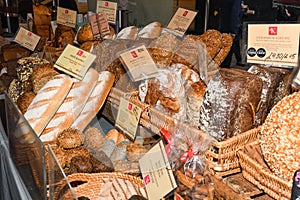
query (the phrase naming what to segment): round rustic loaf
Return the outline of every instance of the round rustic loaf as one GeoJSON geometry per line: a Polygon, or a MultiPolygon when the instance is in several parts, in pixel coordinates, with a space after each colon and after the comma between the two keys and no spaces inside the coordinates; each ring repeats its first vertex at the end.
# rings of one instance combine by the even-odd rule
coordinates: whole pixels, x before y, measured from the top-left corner
{"type": "Polygon", "coordinates": [[[265,121],[265,122],[262,126],[262,130],[260,136],[260,144],[265,159],[270,168],[274,173],[277,176],[287,181],[292,181],[293,175],[296,170],[300,168],[300,163],[298,159],[300,156],[300,137],[299,139],[300,128],[299,124],[300,120],[300,92],[296,92],[284,98],[275,105],[271,110],[265,121]]]}

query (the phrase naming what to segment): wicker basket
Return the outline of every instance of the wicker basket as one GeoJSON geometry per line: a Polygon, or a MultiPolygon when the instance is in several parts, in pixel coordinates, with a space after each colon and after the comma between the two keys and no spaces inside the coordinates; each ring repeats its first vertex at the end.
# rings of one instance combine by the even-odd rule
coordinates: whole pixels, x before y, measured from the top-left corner
{"type": "Polygon", "coordinates": [[[105,199],[113,197],[116,199],[125,200],[129,199],[133,195],[138,195],[142,196],[146,198],[146,193],[145,186],[142,179],[138,177],[120,173],[75,173],[66,177],[72,188],[70,188],[65,180],[63,180],[59,183],[58,183],[54,193],[54,199],[74,199],[73,191],[77,198],[82,197],[86,197],[92,200],[105,199]]]}
{"type": "MultiPolygon", "coordinates": [[[[292,185],[293,184],[283,180],[276,176],[269,170],[264,167],[255,160],[248,155],[242,149],[238,151],[239,162],[241,166],[242,170],[242,173],[245,178],[267,194],[275,199],[282,200],[289,200],[291,197],[292,185]]],[[[257,140],[250,144],[259,144],[259,143],[260,142],[257,140]]]]}
{"type": "Polygon", "coordinates": [[[240,148],[249,143],[256,140],[261,127],[256,127],[258,128],[255,128],[235,136],[224,141],[218,142],[213,143],[211,147],[208,151],[206,155],[208,159],[208,163],[210,168],[218,172],[223,172],[228,170],[232,170],[240,167],[239,161],[237,156],[237,152],[240,148]]]}

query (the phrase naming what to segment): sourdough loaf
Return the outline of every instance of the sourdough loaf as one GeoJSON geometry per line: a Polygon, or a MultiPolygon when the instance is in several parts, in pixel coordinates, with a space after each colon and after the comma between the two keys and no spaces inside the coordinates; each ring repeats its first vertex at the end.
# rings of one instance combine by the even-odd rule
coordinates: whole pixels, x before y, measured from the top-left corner
{"type": "Polygon", "coordinates": [[[39,136],[47,125],[58,109],[64,100],[70,90],[73,83],[72,79],[69,76],[62,74],[53,77],[53,79],[46,83],[40,91],[37,94],[29,106],[24,116],[27,120],[37,135],[39,136]]]}
{"type": "Polygon", "coordinates": [[[234,69],[222,69],[209,81],[200,110],[200,128],[212,136],[219,141],[221,141],[246,131],[254,127],[255,113],[257,107],[259,103],[262,89],[262,81],[258,76],[242,70],[234,69]]]}

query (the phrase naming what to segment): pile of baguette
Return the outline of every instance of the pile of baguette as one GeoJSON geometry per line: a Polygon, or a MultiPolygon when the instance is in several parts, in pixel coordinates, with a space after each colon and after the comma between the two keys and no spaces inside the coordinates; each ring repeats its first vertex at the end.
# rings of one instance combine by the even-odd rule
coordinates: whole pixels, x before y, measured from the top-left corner
{"type": "Polygon", "coordinates": [[[114,82],[114,75],[107,71],[99,72],[92,68],[89,68],[83,79],[79,80],[71,77],[65,74],[58,74],[52,77],[49,81],[44,84],[31,101],[24,115],[24,116],[34,131],[40,138],[42,142],[55,142],[59,134],[66,129],[73,128],[83,131],[96,115],[101,108],[114,82]]]}

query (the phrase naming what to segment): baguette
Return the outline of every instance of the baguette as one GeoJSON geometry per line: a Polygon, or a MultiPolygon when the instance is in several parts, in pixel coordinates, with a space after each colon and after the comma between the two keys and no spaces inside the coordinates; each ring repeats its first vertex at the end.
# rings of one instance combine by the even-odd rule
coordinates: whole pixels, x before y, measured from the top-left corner
{"type": "Polygon", "coordinates": [[[55,76],[42,87],[32,101],[24,115],[30,125],[38,136],[39,136],[56,112],[61,104],[64,100],[68,93],[71,88],[73,81],[68,75],[60,74],[55,76]]]}
{"type": "Polygon", "coordinates": [[[90,68],[85,75],[82,81],[74,79],[74,83],[70,91],[65,99],[40,136],[41,142],[48,142],[56,140],[57,136],[63,131],[71,126],[71,125],[78,116],[82,110],[91,93],[96,85],[98,78],[99,74],[94,68],[90,68]]]}
{"type": "Polygon", "coordinates": [[[107,71],[103,71],[99,73],[99,76],[98,81],[93,91],[80,114],[71,126],[73,128],[78,129],[82,132],[86,127],[92,120],[94,118],[101,108],[106,98],[107,97],[114,82],[114,75],[111,73],[107,71]]]}

